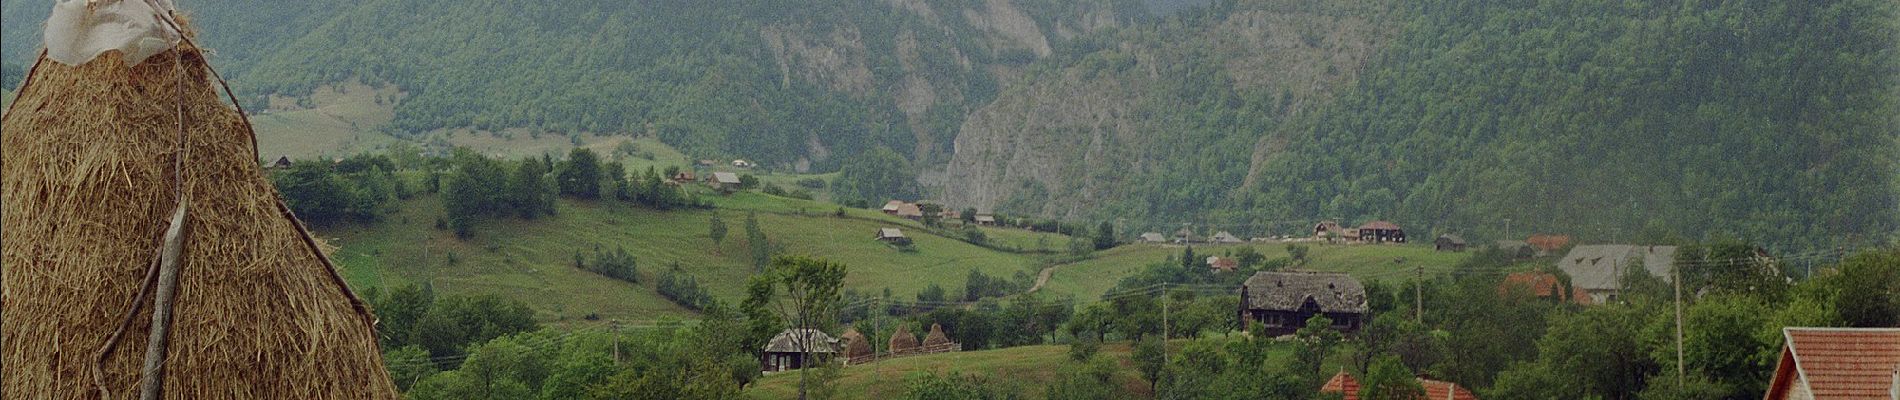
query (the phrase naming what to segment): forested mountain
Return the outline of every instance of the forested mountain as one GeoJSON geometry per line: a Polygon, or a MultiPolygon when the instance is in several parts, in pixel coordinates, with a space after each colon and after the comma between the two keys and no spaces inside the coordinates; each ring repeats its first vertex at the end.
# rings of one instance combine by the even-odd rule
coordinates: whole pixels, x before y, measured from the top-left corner
{"type": "MultiPolygon", "coordinates": [[[[269,2],[182,0],[246,99],[306,95],[318,86],[353,78],[406,91],[387,130],[402,136],[459,128],[653,135],[697,158],[751,158],[772,167],[836,171],[852,160],[876,160],[858,171],[898,168],[921,183],[919,195],[961,206],[1081,220],[1127,218],[1134,227],[1158,229],[1192,223],[1256,235],[1297,232],[1316,218],[1393,219],[1423,238],[1441,231],[1501,239],[1507,218],[1520,235],[1534,230],[1574,234],[1588,241],[1731,235],[1790,247],[1888,239],[1900,224],[1900,119],[1900,13],[1892,0],[1762,1],[1229,0],[1225,1],[890,0],[635,2],[558,1],[328,0],[269,2]],[[883,146],[902,157],[861,157],[883,146]]],[[[0,60],[28,63],[49,1],[0,0],[0,60]]],[[[900,185],[845,184],[870,199],[900,185]]]]}

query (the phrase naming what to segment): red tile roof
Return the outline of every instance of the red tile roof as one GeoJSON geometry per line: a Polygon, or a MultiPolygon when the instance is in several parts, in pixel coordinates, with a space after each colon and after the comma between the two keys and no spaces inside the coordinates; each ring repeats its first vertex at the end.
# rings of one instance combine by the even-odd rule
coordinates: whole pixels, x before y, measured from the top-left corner
{"type": "Polygon", "coordinates": [[[1420,400],[1476,400],[1475,395],[1466,388],[1453,383],[1441,381],[1420,378],[1419,383],[1424,388],[1425,398],[1420,400]]]}
{"type": "Polygon", "coordinates": [[[1507,275],[1499,288],[1500,295],[1509,293],[1510,289],[1514,287],[1520,287],[1528,289],[1529,293],[1537,297],[1557,297],[1561,299],[1563,295],[1561,288],[1562,284],[1555,275],[1542,272],[1520,272],[1507,275]]]}
{"type": "Polygon", "coordinates": [[[1883,400],[1891,399],[1894,382],[1892,372],[1896,365],[1900,365],[1900,328],[1812,328],[1784,327],[1784,348],[1775,374],[1765,398],[1770,400],[1786,398],[1804,383],[1814,399],[1883,400]]]}
{"type": "Polygon", "coordinates": [[[1325,383],[1320,390],[1321,393],[1336,392],[1344,394],[1343,400],[1358,400],[1358,394],[1360,390],[1360,385],[1350,374],[1342,370],[1325,383]]]}

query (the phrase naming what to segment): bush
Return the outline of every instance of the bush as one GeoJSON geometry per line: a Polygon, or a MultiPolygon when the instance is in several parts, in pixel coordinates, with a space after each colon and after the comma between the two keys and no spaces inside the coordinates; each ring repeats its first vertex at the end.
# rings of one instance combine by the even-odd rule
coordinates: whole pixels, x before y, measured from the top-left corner
{"type": "Polygon", "coordinates": [[[576,254],[576,267],[605,276],[633,283],[639,283],[636,260],[621,247],[612,252],[603,252],[597,247],[591,264],[585,263],[581,255],[576,254]]]}
{"type": "Polygon", "coordinates": [[[797,183],[799,186],[811,189],[824,189],[827,187],[827,183],[823,179],[812,177],[814,178],[803,178],[798,180],[797,183]]]}
{"type": "Polygon", "coordinates": [[[696,279],[680,270],[676,262],[672,268],[662,273],[656,283],[658,293],[681,306],[696,311],[703,311],[712,306],[716,301],[696,279]]]}

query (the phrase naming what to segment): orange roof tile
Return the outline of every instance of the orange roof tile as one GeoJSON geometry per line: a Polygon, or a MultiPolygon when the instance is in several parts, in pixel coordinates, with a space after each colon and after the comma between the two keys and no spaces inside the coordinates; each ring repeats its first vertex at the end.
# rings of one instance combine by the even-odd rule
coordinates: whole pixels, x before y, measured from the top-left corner
{"type": "Polygon", "coordinates": [[[1359,383],[1349,373],[1342,370],[1335,375],[1321,387],[1320,393],[1338,392],[1344,394],[1343,400],[1358,400],[1358,394],[1360,390],[1359,383]]]}
{"type": "Polygon", "coordinates": [[[1883,400],[1890,399],[1894,383],[1892,372],[1896,365],[1900,365],[1900,328],[1784,328],[1784,350],[1766,398],[1775,399],[1786,395],[1805,382],[1814,399],[1850,399],[1883,400]],[[1794,369],[1793,373],[1786,371],[1790,366],[1794,369]]]}
{"type": "Polygon", "coordinates": [[[1532,295],[1538,297],[1555,297],[1560,299],[1564,297],[1560,289],[1562,284],[1554,274],[1541,272],[1520,272],[1506,275],[1504,282],[1500,284],[1499,290],[1500,294],[1508,293],[1511,286],[1518,286],[1527,288],[1532,295]]]}
{"type": "Polygon", "coordinates": [[[1466,388],[1453,383],[1441,381],[1420,378],[1419,383],[1424,388],[1425,394],[1425,398],[1420,400],[1476,400],[1475,395],[1466,388]]]}

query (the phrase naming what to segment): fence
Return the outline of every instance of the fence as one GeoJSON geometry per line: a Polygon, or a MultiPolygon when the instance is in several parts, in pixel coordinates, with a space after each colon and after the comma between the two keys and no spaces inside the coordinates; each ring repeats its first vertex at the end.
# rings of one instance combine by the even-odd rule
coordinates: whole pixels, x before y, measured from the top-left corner
{"type": "Polygon", "coordinates": [[[878,354],[873,354],[848,358],[846,361],[846,366],[860,365],[884,360],[922,355],[943,353],[960,351],[961,347],[960,343],[949,342],[935,345],[927,345],[892,353],[878,354]]]}

